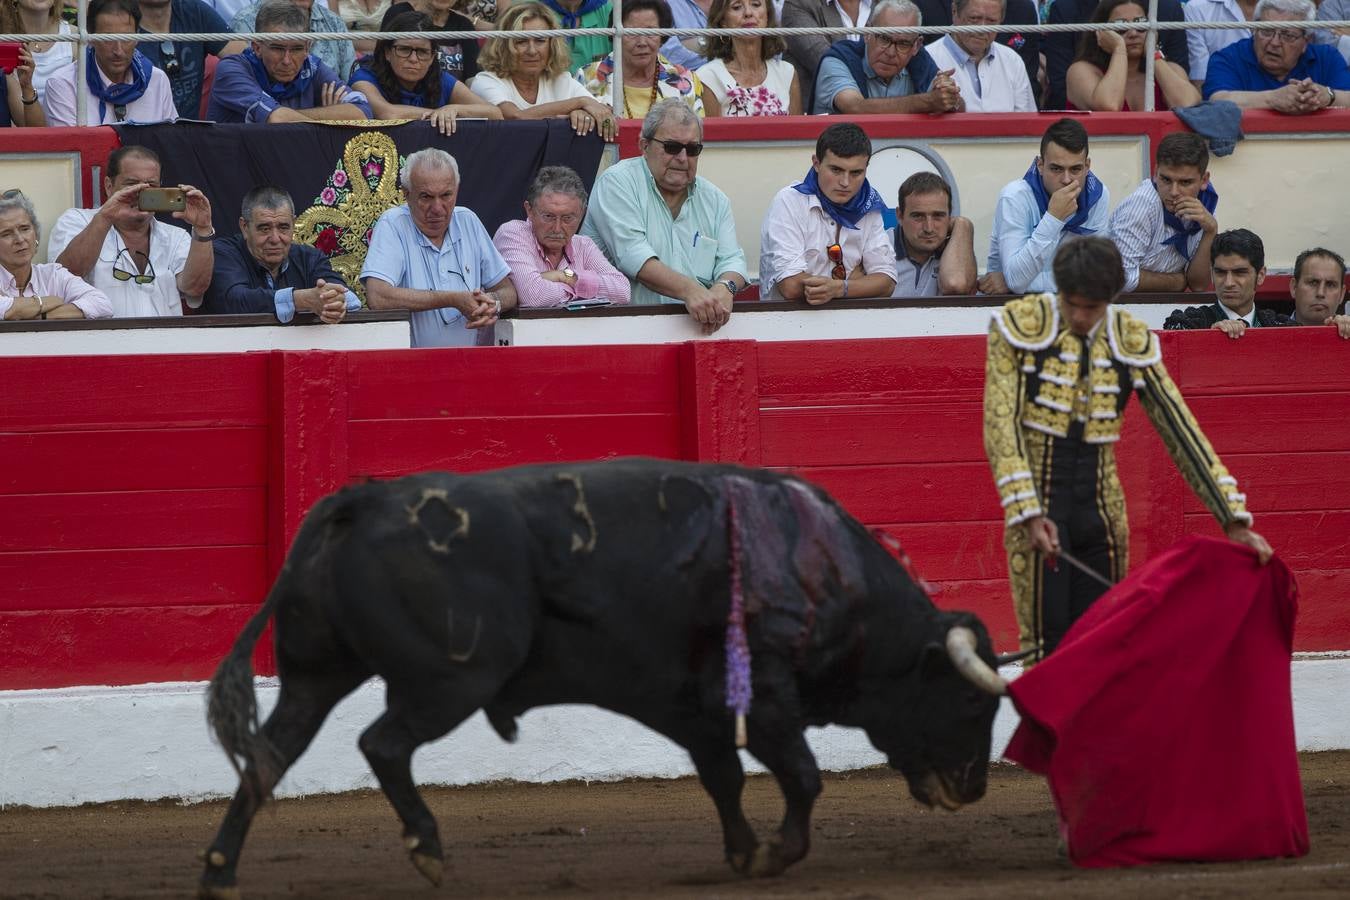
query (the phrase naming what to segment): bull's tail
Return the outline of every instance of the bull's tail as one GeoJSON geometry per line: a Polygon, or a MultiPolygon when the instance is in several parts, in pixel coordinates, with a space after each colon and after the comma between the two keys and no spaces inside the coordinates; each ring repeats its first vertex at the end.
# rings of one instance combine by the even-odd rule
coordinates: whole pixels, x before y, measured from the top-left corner
{"type": "Polygon", "coordinates": [[[281,775],[281,756],[260,729],[252,661],[254,647],[273,615],[285,580],[284,574],[273,587],[263,605],[241,632],[230,652],[220,664],[208,688],[208,724],[241,779],[241,788],[251,793],[259,803],[266,798],[281,775]]]}

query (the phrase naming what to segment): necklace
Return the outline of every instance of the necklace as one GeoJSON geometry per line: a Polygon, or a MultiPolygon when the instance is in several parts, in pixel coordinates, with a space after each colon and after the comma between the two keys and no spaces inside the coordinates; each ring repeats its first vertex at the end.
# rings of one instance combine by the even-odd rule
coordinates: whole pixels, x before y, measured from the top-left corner
{"type": "MultiPolygon", "coordinates": [[[[658,64],[657,70],[653,77],[652,85],[649,102],[648,111],[658,101],[658,89],[660,72],[659,63],[658,64]]],[[[625,90],[624,101],[624,106],[625,118],[631,119],[636,117],[632,113],[628,101],[627,90],[625,90]]]]}

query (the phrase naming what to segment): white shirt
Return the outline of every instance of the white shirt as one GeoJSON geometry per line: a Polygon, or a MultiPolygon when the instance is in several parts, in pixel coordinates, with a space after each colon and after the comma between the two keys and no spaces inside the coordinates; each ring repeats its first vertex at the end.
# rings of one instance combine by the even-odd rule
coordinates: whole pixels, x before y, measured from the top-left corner
{"type": "MultiPolygon", "coordinates": [[[[48,126],[60,126],[116,124],[115,106],[105,103],[104,117],[99,118],[100,100],[94,97],[85,84],[78,86],[86,99],[86,115],[83,123],[76,122],[76,66],[72,63],[48,78],[43,104],[48,126]]],[[[177,113],[167,75],[157,67],[152,67],[150,80],[145,93],[139,98],[126,106],[126,122],[143,124],[176,121],[177,113]]],[[[104,85],[111,83],[100,68],[97,75],[104,85]]]]}
{"type": "Polygon", "coordinates": [[[1216,301],[1217,304],[1224,313],[1228,320],[1240,320],[1249,326],[1255,326],[1255,304],[1247,315],[1240,315],[1225,305],[1220,301],[1216,301]]]}
{"type": "MultiPolygon", "coordinates": [[[[1251,31],[1243,29],[1216,29],[1212,30],[1187,30],[1187,41],[1189,60],[1188,78],[1193,81],[1205,81],[1209,59],[1212,54],[1233,43],[1251,36],[1251,31]]],[[[1184,20],[1188,22],[1244,22],[1246,18],[1236,0],[1189,0],[1183,4],[1184,20]]]]}
{"type": "MultiPolygon", "coordinates": [[[[109,229],[96,262],[84,279],[105,294],[111,302],[114,317],[141,317],[178,316],[182,314],[181,296],[177,284],[177,276],[184,270],[192,241],[186,230],[152,220],[149,248],[149,265],[144,274],[154,270],[154,282],[138,285],[134,278],[118,281],[113,274],[114,262],[121,270],[139,274],[135,264],[128,261],[130,254],[124,253],[125,243],[114,227],[109,229]]],[[[63,213],[52,228],[49,240],[48,257],[54,262],[64,250],[90,223],[99,210],[74,208],[63,213]]]]}
{"type": "MultiPolygon", "coordinates": [[[[73,64],[72,44],[58,41],[44,51],[33,53],[35,67],[32,77],[33,87],[40,100],[45,97],[46,85],[51,76],[66,66],[73,64]]],[[[72,27],[62,19],[58,25],[58,33],[64,35],[73,33],[72,27]]]]}
{"type": "MultiPolygon", "coordinates": [[[[763,88],[777,96],[785,115],[790,111],[791,87],[796,71],[792,64],[782,59],[771,59],[766,61],[766,77],[760,85],[747,89],[754,94],[763,88]]],[[[718,100],[724,117],[739,114],[729,111],[728,91],[740,87],[721,59],[713,59],[699,69],[698,76],[705,88],[713,93],[718,100]]]]}
{"type": "Polygon", "coordinates": [[[780,281],[797,274],[829,276],[834,265],[828,257],[827,248],[838,240],[842,248],[842,264],[849,273],[861,262],[866,275],[884,274],[894,283],[896,276],[895,256],[879,210],[874,210],[863,216],[856,229],[840,228],[827,214],[814,194],[805,195],[789,185],[776,194],[763,220],[759,263],[760,293],[763,300],[784,300],[777,287],[780,281]]]}
{"type": "Polygon", "coordinates": [[[1015,51],[996,41],[991,43],[989,51],[978,63],[948,35],[926,48],[939,70],[954,69],[954,79],[965,102],[967,112],[1036,112],[1037,108],[1023,60],[1015,51]]]}
{"type": "Polygon", "coordinates": [[[510,102],[523,109],[542,104],[574,98],[590,98],[591,94],[585,87],[565,72],[550,80],[540,79],[536,101],[532,103],[523,98],[510,77],[503,78],[483,70],[471,80],[471,90],[485,101],[494,105],[510,102]]]}
{"type": "MultiPolygon", "coordinates": [[[[1112,214],[1109,223],[1109,235],[1121,252],[1126,277],[1124,291],[1134,291],[1138,287],[1140,270],[1162,273],[1175,273],[1187,271],[1189,260],[1163,241],[1172,236],[1172,231],[1164,222],[1162,202],[1151,180],[1145,179],[1137,189],[1124,199],[1112,214]]],[[[1188,238],[1188,253],[1193,257],[1203,237],[1203,231],[1199,230],[1188,238]]]]}
{"type": "MultiPolygon", "coordinates": [[[[859,18],[857,22],[853,21],[842,6],[838,4],[837,0],[825,0],[826,5],[834,7],[840,17],[843,27],[863,27],[867,25],[869,19],[872,6],[871,0],[862,0],[859,4],[859,18]]],[[[840,35],[838,36],[831,36],[831,40],[844,38],[856,40],[861,40],[861,35],[840,35]]],[[[781,24],[781,7],[779,7],[779,20],[781,24]]]]}

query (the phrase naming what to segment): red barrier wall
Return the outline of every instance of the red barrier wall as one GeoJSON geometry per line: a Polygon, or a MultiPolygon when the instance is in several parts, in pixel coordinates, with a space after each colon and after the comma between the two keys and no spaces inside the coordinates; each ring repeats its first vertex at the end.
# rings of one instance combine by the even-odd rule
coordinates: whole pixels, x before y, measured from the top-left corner
{"type": "MultiPolygon", "coordinates": [[[[1,359],[0,456],[0,689],[206,678],[261,599],[304,513],[319,496],[347,482],[432,468],[472,471],[519,463],[631,455],[731,461],[793,469],[830,490],[863,522],[887,526],[904,541],[921,573],[939,584],[941,605],[974,609],[988,622],[1002,650],[1015,644],[1001,552],[999,508],[981,448],[982,337],[788,343],[715,342],[646,346],[1,359]]],[[[1247,492],[1258,526],[1296,572],[1304,595],[1296,643],[1300,650],[1350,649],[1350,416],[1350,349],[1327,328],[1254,332],[1236,343],[1214,332],[1163,334],[1165,358],[1201,423],[1247,492]]],[[[1217,526],[1188,491],[1135,404],[1120,451],[1138,561],[1190,531],[1215,532],[1217,526]]],[[[264,649],[259,670],[272,668],[264,649]]]]}

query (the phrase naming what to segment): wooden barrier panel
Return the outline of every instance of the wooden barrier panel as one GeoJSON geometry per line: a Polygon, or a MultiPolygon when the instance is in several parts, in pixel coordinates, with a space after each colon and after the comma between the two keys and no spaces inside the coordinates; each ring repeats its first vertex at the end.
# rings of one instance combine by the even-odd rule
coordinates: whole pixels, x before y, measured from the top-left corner
{"type": "MultiPolygon", "coordinates": [[[[729,461],[793,470],[828,489],[859,519],[897,534],[923,575],[937,584],[939,605],[972,609],[987,621],[1001,650],[1016,644],[1001,543],[1001,516],[980,439],[984,338],[958,336],[817,342],[702,341],[668,345],[359,352],[320,351],[171,356],[0,358],[0,460],[0,689],[205,679],[264,595],[306,511],[321,496],[348,483],[433,468],[467,472],[523,463],[635,455],[729,461]]],[[[1250,497],[1257,524],[1295,572],[1303,593],[1296,641],[1299,650],[1350,650],[1350,415],[1350,347],[1327,328],[1256,331],[1235,342],[1213,331],[1162,334],[1165,359],[1201,424],[1250,497]]],[[[1136,403],[1131,405],[1118,451],[1132,525],[1132,558],[1141,561],[1191,532],[1218,533],[1212,518],[1192,497],[1136,403]]],[[[273,671],[270,649],[259,649],[259,672],[273,671]]]]}

